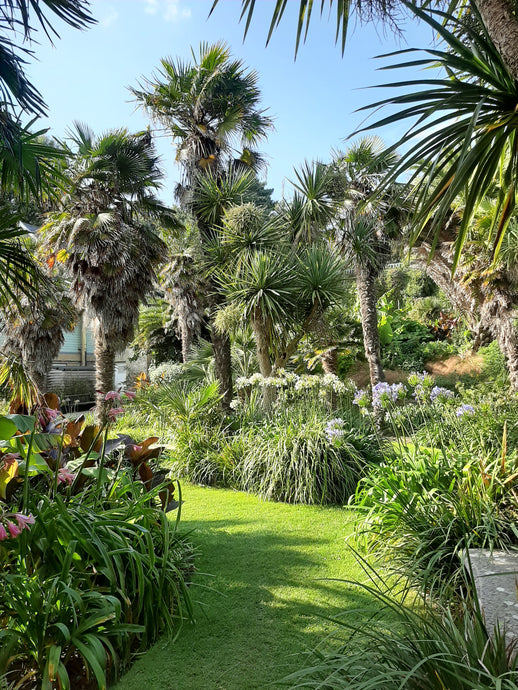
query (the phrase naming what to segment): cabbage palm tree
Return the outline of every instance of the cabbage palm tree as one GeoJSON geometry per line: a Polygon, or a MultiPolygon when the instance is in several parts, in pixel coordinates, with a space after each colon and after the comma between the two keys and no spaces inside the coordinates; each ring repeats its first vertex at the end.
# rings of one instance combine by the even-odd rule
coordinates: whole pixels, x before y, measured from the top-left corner
{"type": "Polygon", "coordinates": [[[371,384],[373,385],[385,379],[381,360],[379,334],[377,327],[377,301],[375,282],[390,254],[390,238],[398,231],[400,214],[394,199],[386,193],[373,199],[375,192],[387,173],[397,161],[397,157],[391,149],[387,149],[379,138],[366,137],[353,144],[346,152],[336,154],[334,162],[330,168],[332,192],[341,207],[337,215],[334,240],[341,252],[347,256],[354,266],[360,307],[365,353],[369,366],[371,384]]]}
{"type": "Polygon", "coordinates": [[[230,267],[227,272],[223,271],[221,281],[229,301],[240,305],[243,317],[251,325],[256,342],[257,356],[261,374],[267,378],[283,367],[295,353],[302,338],[316,327],[328,307],[339,302],[344,293],[343,261],[325,245],[314,245],[310,247],[300,247],[294,252],[289,236],[280,237],[278,223],[272,223],[254,204],[246,204],[227,211],[224,225],[223,242],[229,246],[230,267]]]}
{"type": "Polygon", "coordinates": [[[84,126],[77,129],[76,141],[78,153],[71,167],[73,186],[63,201],[63,211],[51,215],[43,230],[44,239],[53,260],[64,263],[72,279],[72,293],[78,309],[86,309],[94,318],[97,402],[97,414],[102,417],[104,393],[113,389],[115,357],[131,340],[138,317],[139,304],[153,288],[158,266],[165,256],[166,248],[149,219],[155,217],[172,223],[175,215],[157,201],[152,193],[159,187],[161,175],[149,132],[132,135],[121,129],[97,138],[84,126]]]}
{"type": "Polygon", "coordinates": [[[438,77],[388,84],[393,95],[367,107],[397,106],[394,113],[369,125],[368,129],[411,119],[413,124],[398,144],[412,142],[386,180],[387,185],[409,172],[408,188],[415,212],[415,236],[425,228],[433,230],[432,249],[437,241],[456,198],[466,192],[461,224],[456,237],[452,265],[455,271],[473,217],[480,203],[497,188],[498,203],[493,223],[487,234],[492,235],[495,257],[499,250],[505,231],[516,205],[516,187],[518,183],[517,109],[518,105],[518,82],[515,75],[509,70],[481,21],[457,19],[443,12],[429,10],[429,14],[413,7],[414,13],[436,30],[445,43],[444,49],[409,49],[406,53],[416,53],[416,60],[390,65],[390,69],[414,65],[443,69],[438,77]]]}
{"type": "MultiPolygon", "coordinates": [[[[153,118],[169,130],[176,145],[177,159],[183,172],[183,182],[176,191],[182,206],[195,213],[203,243],[209,243],[215,234],[210,213],[203,215],[196,211],[194,195],[204,176],[210,175],[217,180],[222,180],[231,172],[246,166],[257,166],[261,159],[252,148],[265,137],[273,122],[260,107],[260,92],[257,84],[258,76],[256,72],[245,68],[241,61],[232,59],[229,49],[224,43],[201,44],[198,55],[190,62],[167,59],[161,60],[161,72],[131,91],[153,118]]],[[[230,342],[228,336],[218,333],[216,328],[211,328],[211,334],[217,375],[223,396],[223,405],[228,407],[232,397],[230,342]]],[[[211,313],[216,313],[218,300],[216,286],[208,284],[212,299],[211,313]]]]}

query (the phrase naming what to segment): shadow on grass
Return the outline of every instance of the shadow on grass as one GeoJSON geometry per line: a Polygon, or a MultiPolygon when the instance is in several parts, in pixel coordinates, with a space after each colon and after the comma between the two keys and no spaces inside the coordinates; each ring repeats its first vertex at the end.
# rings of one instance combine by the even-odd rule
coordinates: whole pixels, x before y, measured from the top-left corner
{"type": "MultiPolygon", "coordinates": [[[[348,608],[365,608],[374,603],[366,594],[344,583],[324,578],[363,579],[363,574],[344,542],[345,512],[335,510],[326,514],[322,509],[259,503],[252,497],[248,497],[249,515],[229,516],[230,505],[220,507],[229,517],[204,518],[202,509],[199,519],[182,521],[183,530],[188,531],[201,552],[190,593],[196,603],[197,621],[195,625],[185,624],[175,642],[164,639],[140,659],[120,683],[118,690],[131,690],[145,686],[151,690],[245,690],[249,688],[263,688],[299,668],[304,662],[303,655],[318,645],[335,627],[324,619],[348,608]]],[[[206,494],[213,500],[218,498],[213,494],[206,494]]]]}

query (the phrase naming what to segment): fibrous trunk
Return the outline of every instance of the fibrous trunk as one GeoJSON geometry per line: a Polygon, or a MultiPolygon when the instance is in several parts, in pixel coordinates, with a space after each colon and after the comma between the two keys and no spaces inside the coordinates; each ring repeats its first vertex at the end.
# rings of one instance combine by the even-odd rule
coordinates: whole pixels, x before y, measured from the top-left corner
{"type": "Polygon", "coordinates": [[[463,280],[461,269],[452,278],[452,263],[450,243],[439,244],[430,259],[430,247],[424,244],[416,250],[415,254],[428,274],[448,297],[456,309],[465,316],[469,326],[475,335],[475,346],[488,341],[488,336],[497,341],[500,349],[506,360],[511,384],[514,390],[518,390],[518,332],[515,325],[516,315],[512,295],[500,285],[492,284],[486,280],[484,276],[472,276],[470,281],[463,280]]]}
{"type": "Polygon", "coordinates": [[[96,372],[96,401],[95,416],[97,421],[101,424],[107,422],[107,405],[105,399],[105,394],[114,389],[115,367],[115,350],[105,339],[97,327],[95,334],[95,350],[96,372]]]}
{"type": "Polygon", "coordinates": [[[229,336],[218,331],[211,318],[211,340],[213,352],[215,369],[215,374],[220,386],[219,390],[223,397],[221,403],[222,411],[226,413],[230,412],[231,408],[230,404],[233,398],[232,364],[231,359],[231,345],[229,336]]]}
{"type": "Polygon", "coordinates": [[[479,12],[490,37],[499,53],[505,65],[516,82],[518,79],[518,22],[515,15],[515,4],[507,0],[475,0],[475,4],[479,12]]]}
{"type": "Polygon", "coordinates": [[[371,385],[373,386],[380,382],[385,380],[381,359],[379,335],[377,325],[377,317],[375,284],[376,272],[372,266],[357,264],[355,268],[357,287],[359,297],[362,326],[365,354],[369,367],[371,385]]]}
{"type": "MultiPolygon", "coordinates": [[[[261,313],[260,309],[256,309],[252,319],[252,327],[255,339],[258,362],[261,375],[265,378],[271,377],[272,372],[272,366],[270,358],[270,343],[268,333],[268,326],[261,313]]],[[[274,401],[275,397],[275,389],[271,386],[265,386],[263,390],[263,399],[265,409],[269,409],[274,401]]]]}

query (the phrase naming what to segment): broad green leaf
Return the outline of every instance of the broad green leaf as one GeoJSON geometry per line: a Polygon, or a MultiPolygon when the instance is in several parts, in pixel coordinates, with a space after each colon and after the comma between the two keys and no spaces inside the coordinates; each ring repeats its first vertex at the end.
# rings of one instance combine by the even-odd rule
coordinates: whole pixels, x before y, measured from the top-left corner
{"type": "Polygon", "coordinates": [[[18,430],[16,424],[12,420],[5,416],[0,416],[0,440],[6,441],[10,439],[18,430]]]}
{"type": "Polygon", "coordinates": [[[35,424],[35,417],[27,415],[13,414],[5,415],[5,418],[11,421],[15,424],[17,430],[22,433],[33,431],[35,424]]]}

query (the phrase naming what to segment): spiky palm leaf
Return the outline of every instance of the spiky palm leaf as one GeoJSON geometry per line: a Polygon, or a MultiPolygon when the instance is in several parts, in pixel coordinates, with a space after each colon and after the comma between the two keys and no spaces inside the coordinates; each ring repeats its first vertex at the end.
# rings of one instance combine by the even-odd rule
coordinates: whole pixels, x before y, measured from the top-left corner
{"type": "Polygon", "coordinates": [[[299,267],[297,279],[297,284],[301,301],[305,302],[312,307],[316,306],[322,312],[332,305],[338,304],[344,298],[346,293],[344,267],[343,260],[327,246],[312,246],[299,257],[299,267]]]}
{"type": "Polygon", "coordinates": [[[295,246],[303,241],[311,243],[317,241],[320,234],[333,219],[337,208],[336,200],[333,196],[330,177],[330,171],[328,166],[318,161],[311,163],[306,161],[300,169],[294,169],[296,180],[292,182],[296,191],[291,201],[284,204],[283,213],[285,219],[292,228],[291,232],[295,246]]]}
{"type": "Polygon", "coordinates": [[[24,242],[27,232],[19,227],[20,216],[12,213],[0,204],[0,306],[5,306],[12,302],[14,304],[20,304],[20,300],[23,296],[30,298],[36,294],[37,289],[44,287],[45,279],[24,242]]]}
{"type": "Polygon", "coordinates": [[[418,54],[418,59],[390,65],[384,69],[419,66],[443,69],[444,77],[385,83],[384,88],[411,90],[399,95],[395,95],[366,107],[371,109],[390,104],[399,108],[395,113],[367,126],[370,129],[410,119],[418,119],[395,147],[412,138],[416,142],[411,145],[387,179],[387,185],[412,170],[408,185],[412,190],[416,214],[416,235],[430,221],[435,244],[451,205],[459,194],[466,192],[463,218],[456,241],[453,269],[457,266],[469,226],[476,208],[496,182],[499,189],[499,206],[494,229],[494,251],[496,255],[514,209],[518,171],[518,150],[517,127],[518,88],[480,21],[477,29],[462,20],[436,10],[425,12],[413,6],[407,6],[438,33],[445,43],[445,50],[410,49],[393,53],[389,57],[418,54]],[[443,25],[442,20],[448,20],[451,29],[443,25]],[[463,41],[456,37],[462,31],[463,41]]]}

